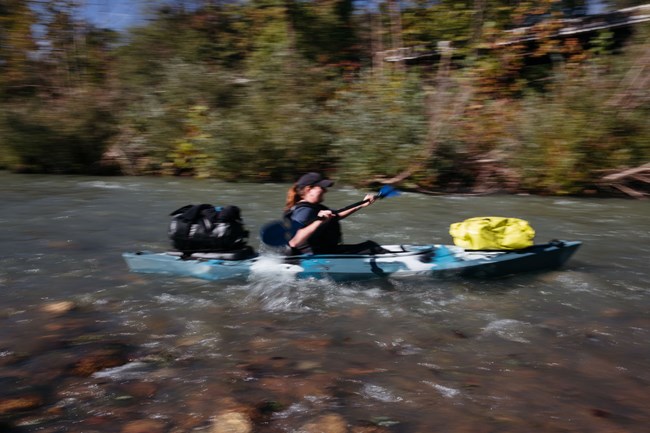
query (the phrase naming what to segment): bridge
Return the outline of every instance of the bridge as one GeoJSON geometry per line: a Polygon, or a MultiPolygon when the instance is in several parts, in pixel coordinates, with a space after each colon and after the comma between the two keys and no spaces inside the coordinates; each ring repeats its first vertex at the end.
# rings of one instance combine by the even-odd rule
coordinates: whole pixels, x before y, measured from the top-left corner
{"type": "MultiPolygon", "coordinates": [[[[507,30],[503,39],[492,44],[492,49],[522,43],[551,38],[562,38],[581,35],[609,29],[631,26],[650,21],[650,3],[639,6],[621,9],[613,12],[575,18],[555,19],[547,19],[533,25],[507,30]]],[[[402,62],[439,56],[447,54],[451,48],[449,42],[443,41],[438,43],[438,49],[432,50],[422,46],[405,47],[383,51],[378,53],[385,62],[402,62]]]]}
{"type": "Polygon", "coordinates": [[[506,40],[498,42],[494,46],[504,46],[543,39],[550,38],[562,38],[587,33],[627,26],[635,25],[641,23],[650,21],[650,4],[646,4],[638,6],[622,9],[606,14],[591,15],[578,18],[573,18],[550,20],[548,22],[553,23],[555,30],[547,34],[537,31],[540,25],[544,25],[546,22],[542,22],[537,25],[517,28],[505,31],[509,36],[506,40]]]}

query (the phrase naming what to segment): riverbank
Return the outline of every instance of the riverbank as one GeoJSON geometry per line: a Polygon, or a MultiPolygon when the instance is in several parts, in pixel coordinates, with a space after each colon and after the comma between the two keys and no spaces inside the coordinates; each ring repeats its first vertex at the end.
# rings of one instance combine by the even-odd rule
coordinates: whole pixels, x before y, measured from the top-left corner
{"type": "MultiPolygon", "coordinates": [[[[392,182],[388,179],[375,179],[369,182],[364,182],[358,187],[377,187],[381,185],[389,184],[403,191],[435,196],[448,195],[480,196],[504,194],[517,195],[562,196],[615,198],[625,197],[637,199],[646,199],[650,194],[650,163],[637,167],[614,171],[609,171],[598,180],[594,185],[577,193],[569,194],[552,194],[519,189],[511,185],[507,187],[496,185],[478,185],[471,187],[456,185],[432,189],[411,185],[406,186],[396,182],[392,182]]],[[[98,175],[112,177],[125,176],[120,170],[119,166],[112,166],[110,164],[102,169],[97,170],[98,175]]],[[[10,173],[23,174],[43,174],[25,167],[4,170],[10,173]]],[[[142,176],[169,178],[190,178],[194,176],[172,176],[161,174],[150,174],[142,176]]],[[[236,184],[232,179],[209,178],[216,181],[224,181],[236,184]]],[[[266,180],[258,180],[258,182],[265,184],[266,180]]]]}

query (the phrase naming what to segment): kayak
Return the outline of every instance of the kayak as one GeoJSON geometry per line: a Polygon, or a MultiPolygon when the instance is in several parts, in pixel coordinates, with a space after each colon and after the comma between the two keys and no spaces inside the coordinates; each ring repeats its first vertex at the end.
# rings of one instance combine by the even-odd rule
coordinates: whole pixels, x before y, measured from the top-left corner
{"type": "Polygon", "coordinates": [[[272,275],[285,276],[296,279],[331,279],[335,281],[362,280],[376,278],[395,278],[419,276],[444,277],[498,277],[527,272],[560,268],[581,245],[580,241],[555,241],[516,250],[484,251],[469,250],[453,245],[383,245],[382,247],[391,252],[373,255],[351,255],[329,254],[288,256],[259,255],[249,247],[237,251],[225,253],[196,253],[188,257],[179,252],[154,252],[142,251],[122,254],[131,272],[160,274],[198,278],[212,281],[253,278],[257,276],[272,275]]]}

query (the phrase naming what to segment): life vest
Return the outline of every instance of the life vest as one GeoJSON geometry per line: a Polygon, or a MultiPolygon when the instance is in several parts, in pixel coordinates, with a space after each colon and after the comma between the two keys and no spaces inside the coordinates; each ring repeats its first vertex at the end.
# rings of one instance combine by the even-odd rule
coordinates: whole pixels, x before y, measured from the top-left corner
{"type": "Polygon", "coordinates": [[[240,209],[236,206],[215,207],[209,204],[201,204],[199,205],[187,205],[174,211],[169,215],[173,217],[170,224],[168,233],[174,248],[184,253],[189,254],[197,252],[213,252],[234,251],[245,247],[248,233],[244,228],[240,213],[240,209]]]}
{"type": "MultiPolygon", "coordinates": [[[[320,254],[332,252],[336,246],[342,243],[342,232],[338,215],[320,225],[308,239],[305,244],[295,247],[294,250],[298,250],[297,252],[304,254],[320,254]]],[[[313,214],[317,215],[320,210],[331,210],[322,204],[317,204],[306,202],[299,202],[283,215],[290,228],[291,224],[291,216],[295,210],[306,207],[314,210],[313,214]]],[[[310,224],[318,218],[314,217],[314,219],[306,223],[305,226],[310,224]]]]}

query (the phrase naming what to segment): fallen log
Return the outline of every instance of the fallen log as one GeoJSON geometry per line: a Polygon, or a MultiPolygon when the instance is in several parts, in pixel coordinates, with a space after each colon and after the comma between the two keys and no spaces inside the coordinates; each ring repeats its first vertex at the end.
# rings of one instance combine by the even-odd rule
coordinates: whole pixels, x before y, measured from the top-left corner
{"type": "Polygon", "coordinates": [[[619,191],[633,198],[642,199],[650,195],[650,163],[636,167],[615,172],[602,177],[599,182],[599,186],[611,188],[619,191]]]}
{"type": "Polygon", "coordinates": [[[606,182],[617,181],[629,176],[640,174],[646,172],[650,175],[650,162],[641,166],[613,173],[603,177],[602,180],[606,182]]]}

